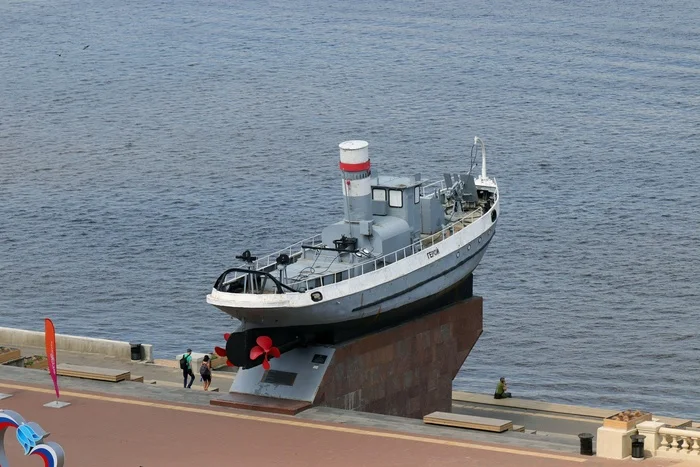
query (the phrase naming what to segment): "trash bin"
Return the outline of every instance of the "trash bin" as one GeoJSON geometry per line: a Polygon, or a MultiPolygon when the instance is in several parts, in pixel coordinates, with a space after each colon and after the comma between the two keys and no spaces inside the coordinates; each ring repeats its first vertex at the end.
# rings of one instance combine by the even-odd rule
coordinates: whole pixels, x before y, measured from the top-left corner
{"type": "Polygon", "coordinates": [[[139,361],[142,360],[142,344],[138,343],[130,343],[131,349],[131,360],[135,360],[139,361]]]}
{"type": "Polygon", "coordinates": [[[637,434],[635,435],[631,435],[632,442],[631,453],[631,457],[634,459],[644,459],[644,442],[645,436],[637,434]]]}
{"type": "Polygon", "coordinates": [[[580,454],[582,455],[593,456],[593,435],[590,433],[580,433],[578,436],[580,440],[580,454]]]}

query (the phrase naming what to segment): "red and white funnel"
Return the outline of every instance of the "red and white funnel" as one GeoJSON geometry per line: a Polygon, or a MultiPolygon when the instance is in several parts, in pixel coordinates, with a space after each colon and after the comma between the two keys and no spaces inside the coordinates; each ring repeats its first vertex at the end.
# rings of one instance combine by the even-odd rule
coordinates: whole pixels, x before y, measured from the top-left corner
{"type": "Polygon", "coordinates": [[[356,222],[362,220],[372,220],[371,191],[371,165],[368,152],[368,142],[359,140],[345,141],[339,145],[340,151],[340,167],[343,179],[343,193],[345,197],[345,222],[356,222]]]}

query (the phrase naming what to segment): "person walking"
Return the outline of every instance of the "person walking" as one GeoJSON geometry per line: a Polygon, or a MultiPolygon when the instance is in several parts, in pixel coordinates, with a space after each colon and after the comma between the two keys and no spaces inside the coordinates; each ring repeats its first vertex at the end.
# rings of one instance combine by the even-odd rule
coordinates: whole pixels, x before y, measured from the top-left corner
{"type": "Polygon", "coordinates": [[[192,370],[192,358],[191,354],[192,350],[188,348],[186,353],[184,353],[180,361],[180,366],[183,372],[184,382],[184,388],[191,388],[195,378],[194,374],[192,370]],[[192,377],[188,385],[188,376],[192,377]]]}
{"type": "Polygon", "coordinates": [[[204,391],[208,391],[209,387],[211,383],[211,361],[209,355],[205,355],[202,364],[200,368],[200,375],[202,379],[203,383],[203,387],[204,391]]]}

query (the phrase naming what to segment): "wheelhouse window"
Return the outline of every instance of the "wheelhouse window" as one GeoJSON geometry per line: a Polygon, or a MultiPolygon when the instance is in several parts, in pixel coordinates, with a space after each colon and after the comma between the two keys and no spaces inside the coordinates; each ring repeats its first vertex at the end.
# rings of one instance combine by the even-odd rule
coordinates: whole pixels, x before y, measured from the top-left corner
{"type": "Polygon", "coordinates": [[[420,201],[420,188],[421,187],[417,186],[414,189],[414,204],[418,204],[420,201]]]}
{"type": "Polygon", "coordinates": [[[389,190],[389,206],[392,207],[396,208],[400,208],[403,206],[403,202],[402,191],[400,190],[389,190]]]}
{"type": "Polygon", "coordinates": [[[386,201],[386,191],[385,189],[377,188],[373,188],[372,193],[372,199],[376,201],[386,201]]]}

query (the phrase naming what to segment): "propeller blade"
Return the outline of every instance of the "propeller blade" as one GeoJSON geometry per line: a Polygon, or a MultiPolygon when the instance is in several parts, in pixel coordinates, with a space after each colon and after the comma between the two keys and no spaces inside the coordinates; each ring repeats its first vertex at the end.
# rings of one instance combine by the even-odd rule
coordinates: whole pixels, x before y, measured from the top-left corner
{"type": "Polygon", "coordinates": [[[224,335],[224,339],[227,341],[229,339],[230,335],[230,333],[225,333],[224,335]]]}
{"type": "Polygon", "coordinates": [[[272,340],[270,337],[266,336],[260,336],[256,339],[256,343],[266,352],[268,352],[272,346],[272,340]]]}
{"type": "Polygon", "coordinates": [[[235,365],[233,364],[227,359],[226,361],[226,365],[230,367],[232,367],[235,365]]]}
{"type": "Polygon", "coordinates": [[[217,346],[214,348],[216,355],[223,357],[226,356],[226,350],[223,348],[217,346]]]}
{"type": "Polygon", "coordinates": [[[250,353],[249,355],[251,360],[254,360],[258,358],[265,353],[263,349],[259,346],[253,346],[255,347],[251,348],[250,353]]]}
{"type": "Polygon", "coordinates": [[[270,368],[270,364],[268,360],[266,359],[265,358],[262,364],[262,365],[265,370],[269,370],[270,368]]]}
{"type": "Polygon", "coordinates": [[[268,351],[269,356],[275,357],[276,358],[280,358],[281,354],[278,348],[277,347],[273,347],[268,351]]]}

